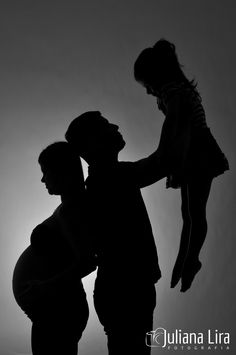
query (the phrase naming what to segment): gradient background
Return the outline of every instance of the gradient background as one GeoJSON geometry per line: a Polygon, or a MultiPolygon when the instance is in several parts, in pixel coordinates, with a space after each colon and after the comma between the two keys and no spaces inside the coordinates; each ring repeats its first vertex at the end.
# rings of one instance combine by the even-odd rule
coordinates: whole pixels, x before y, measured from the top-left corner
{"type": "MultiPolygon", "coordinates": [[[[59,202],[59,198],[49,196],[40,181],[41,175],[37,160],[38,154],[48,143],[62,138],[69,123],[74,117],[86,110],[99,110],[112,121],[119,124],[127,144],[119,158],[126,160],[134,160],[146,156],[154,150],[158,143],[163,117],[156,107],[155,99],[146,95],[142,87],[135,82],[132,75],[133,63],[141,50],[163,36],[176,44],[180,61],[184,64],[187,75],[196,76],[207,114],[209,126],[230,162],[231,170],[214,181],[208,205],[209,232],[202,254],[203,267],[189,292],[181,294],[178,288],[173,290],[169,288],[171,273],[177,252],[181,227],[179,190],[165,190],[164,180],[142,191],[151,220],[157,243],[163,276],[157,286],[157,303],[154,327],[163,327],[170,331],[176,329],[199,332],[209,328],[231,333],[231,340],[235,342],[235,320],[236,314],[235,297],[235,240],[236,222],[235,169],[235,75],[236,51],[235,44],[236,22],[236,4],[234,0],[154,0],[134,1],[124,0],[49,1],[2,0],[0,13],[1,63],[1,111],[0,152],[1,159],[0,268],[0,355],[30,354],[30,322],[15,303],[11,288],[11,279],[14,266],[20,254],[29,243],[30,234],[34,226],[50,215],[59,202]]],[[[94,274],[84,281],[91,307],[91,314],[88,326],[80,345],[81,354],[106,354],[106,340],[91,303],[94,278],[94,274]]],[[[135,323],[130,330],[130,342],[135,328],[135,323]]],[[[161,354],[160,350],[154,349],[153,354],[161,354]]],[[[206,351],[192,352],[203,354],[212,352],[206,351]]],[[[229,353],[234,353],[232,344],[229,353]]]]}

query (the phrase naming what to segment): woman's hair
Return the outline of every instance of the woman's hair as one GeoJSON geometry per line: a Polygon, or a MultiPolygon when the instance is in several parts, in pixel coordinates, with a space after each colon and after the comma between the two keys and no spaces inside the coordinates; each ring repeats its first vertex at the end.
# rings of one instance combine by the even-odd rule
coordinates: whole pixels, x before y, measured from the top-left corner
{"type": "Polygon", "coordinates": [[[146,84],[153,86],[157,89],[160,90],[162,86],[170,82],[175,81],[180,81],[185,83],[197,92],[196,88],[197,84],[194,79],[192,80],[187,79],[187,78],[183,72],[182,66],[179,62],[174,44],[164,39],[161,39],[156,42],[154,46],[144,49],[140,54],[135,62],[134,67],[134,76],[136,81],[141,83],[145,85],[146,84]]]}
{"type": "Polygon", "coordinates": [[[39,164],[44,168],[59,174],[64,175],[71,175],[72,179],[77,178],[78,184],[84,181],[83,171],[81,161],[78,155],[75,153],[70,144],[64,141],[59,141],[51,144],[46,147],[40,154],[38,160],[39,164]]]}

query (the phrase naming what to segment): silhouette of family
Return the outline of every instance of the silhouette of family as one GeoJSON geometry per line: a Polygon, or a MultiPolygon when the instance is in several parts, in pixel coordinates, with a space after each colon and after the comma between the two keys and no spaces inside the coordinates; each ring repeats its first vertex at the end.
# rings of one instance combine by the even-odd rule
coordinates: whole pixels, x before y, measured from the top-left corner
{"type": "Polygon", "coordinates": [[[202,266],[199,255],[207,234],[206,207],[213,179],[229,169],[228,162],[209,129],[196,82],[186,77],[178,60],[175,45],[164,39],[159,39],[154,46],[143,50],[134,64],[134,78],[150,94],[156,97],[158,107],[165,117],[157,149],[149,157],[133,162],[118,161],[118,156],[125,143],[118,126],[112,123],[98,111],[85,112],[72,121],[65,134],[66,141],[56,142],[48,146],[40,153],[38,161],[43,175],[42,180],[50,195],[60,195],[61,203],[50,217],[35,227],[31,235],[30,244],[17,261],[13,276],[13,290],[16,301],[32,322],[31,342],[33,355],[77,355],[78,343],[86,326],[90,311],[81,279],[97,269],[97,275],[94,288],[94,307],[106,334],[109,355],[132,354],[150,355],[151,349],[146,343],[146,334],[153,329],[153,315],[156,304],[156,294],[155,285],[161,277],[156,246],[149,217],[140,190],[166,177],[166,188],[179,188],[181,192],[183,225],[178,255],[172,272],[171,287],[175,287],[181,279],[181,292],[187,291],[202,266]],[[88,177],[85,182],[80,157],[88,163],[88,177]]]}

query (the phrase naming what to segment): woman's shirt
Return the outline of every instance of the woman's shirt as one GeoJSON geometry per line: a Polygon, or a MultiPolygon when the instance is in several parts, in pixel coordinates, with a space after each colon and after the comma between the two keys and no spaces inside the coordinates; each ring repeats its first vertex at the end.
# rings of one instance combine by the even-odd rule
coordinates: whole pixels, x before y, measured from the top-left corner
{"type": "Polygon", "coordinates": [[[35,227],[31,235],[30,242],[31,247],[33,252],[38,258],[41,257],[46,262],[47,266],[39,277],[42,279],[49,278],[56,274],[60,272],[70,265],[72,261],[75,261],[75,254],[72,249],[68,242],[63,234],[59,224],[56,219],[55,214],[54,214],[43,222],[35,227]]]}
{"type": "Polygon", "coordinates": [[[72,233],[71,226],[68,226],[67,214],[72,215],[71,210],[63,209],[60,205],[56,210],[53,215],[40,224],[35,227],[31,235],[30,241],[30,245],[21,255],[16,264],[13,276],[13,292],[17,302],[20,306],[31,319],[36,316],[42,311],[55,308],[55,310],[61,301],[67,307],[71,304],[81,305],[81,302],[86,302],[86,297],[81,280],[83,268],[89,273],[95,270],[95,264],[94,259],[86,258],[87,254],[86,246],[82,240],[87,237],[81,234],[83,222],[77,219],[75,224],[72,228],[74,233],[72,233]],[[79,252],[85,254],[85,258],[79,261],[79,252]],[[81,248],[79,251],[75,248],[81,248]]]}

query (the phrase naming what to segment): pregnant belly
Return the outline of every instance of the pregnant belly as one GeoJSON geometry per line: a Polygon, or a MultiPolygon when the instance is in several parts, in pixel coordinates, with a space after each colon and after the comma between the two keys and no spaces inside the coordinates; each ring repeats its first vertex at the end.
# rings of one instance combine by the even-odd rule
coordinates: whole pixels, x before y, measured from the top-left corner
{"type": "Polygon", "coordinates": [[[33,255],[31,246],[28,246],[21,255],[18,260],[15,266],[13,274],[13,280],[12,284],[13,288],[13,292],[16,299],[26,290],[27,284],[30,280],[32,280],[36,279],[36,261],[34,257],[33,259],[33,255]]]}
{"type": "MultiPolygon", "coordinates": [[[[32,305],[39,302],[43,304],[45,300],[49,302],[51,297],[53,299],[57,291],[57,287],[53,288],[49,288],[49,293],[44,301],[40,295],[37,295],[38,288],[33,286],[34,282],[47,280],[53,277],[68,267],[68,260],[60,261],[52,255],[44,254],[46,255],[39,255],[34,253],[32,247],[28,246],[20,256],[14,268],[12,284],[14,296],[19,306],[27,313],[30,308],[35,307],[32,305]]],[[[71,302],[75,297],[78,301],[85,298],[82,284],[78,278],[71,286],[74,289],[70,291],[67,289],[68,285],[67,283],[64,288],[59,281],[60,293],[56,298],[61,300],[67,298],[67,294],[70,294],[71,302]]]]}
{"type": "Polygon", "coordinates": [[[42,257],[42,254],[40,257],[34,253],[31,246],[28,246],[20,256],[14,268],[12,284],[13,288],[13,293],[15,297],[17,302],[18,302],[21,295],[28,291],[30,282],[37,280],[41,281],[47,279],[51,277],[55,274],[55,270],[53,270],[52,263],[48,257],[42,257]]]}

